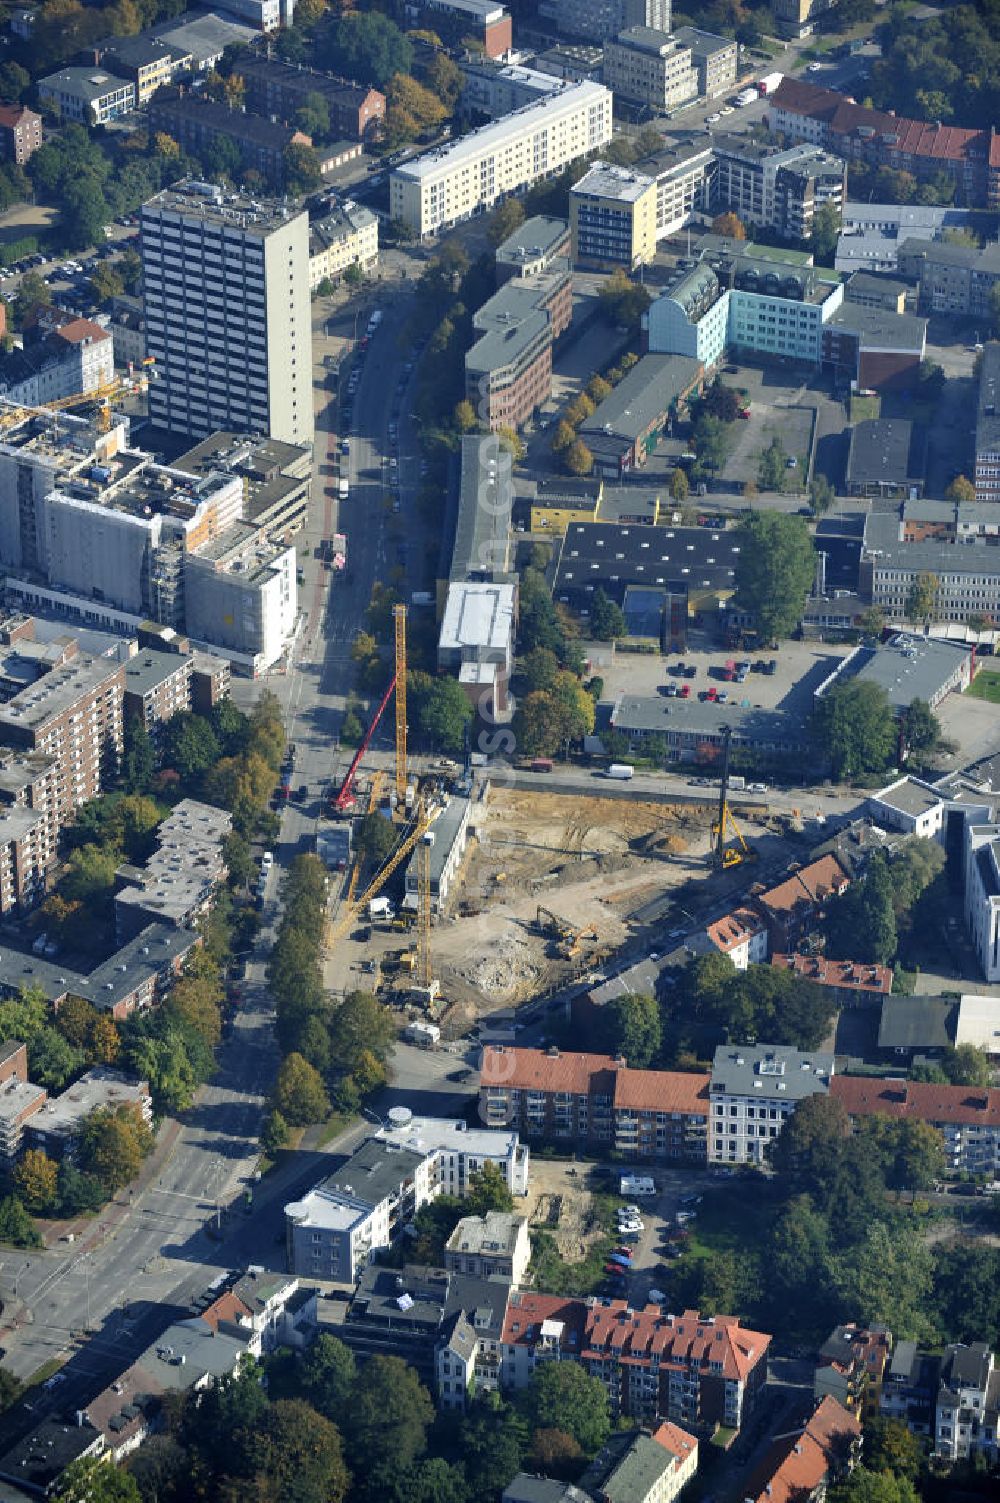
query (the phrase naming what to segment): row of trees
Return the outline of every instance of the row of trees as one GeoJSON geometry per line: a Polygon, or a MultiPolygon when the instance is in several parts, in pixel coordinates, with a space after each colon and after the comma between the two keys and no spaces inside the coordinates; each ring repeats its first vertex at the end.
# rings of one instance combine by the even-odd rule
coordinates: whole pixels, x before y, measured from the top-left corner
{"type": "MultiPolygon", "coordinates": [[[[322,1333],[300,1360],[285,1350],[267,1361],[265,1391],[258,1366],[251,1363],[203,1392],[165,1406],[166,1430],[145,1443],[129,1462],[126,1476],[135,1489],[114,1497],[176,1503],[197,1495],[231,1501],[244,1496],[312,1503],[492,1503],[524,1466],[558,1475],[575,1475],[607,1438],[611,1425],[605,1389],[576,1363],[544,1364],[514,1404],[489,1395],[451,1423],[437,1422],[433,1402],[415,1369],[396,1356],[375,1356],[360,1366],[349,1348],[336,1337],[322,1333]]],[[[104,1503],[91,1478],[90,1503],[104,1503]]]]}

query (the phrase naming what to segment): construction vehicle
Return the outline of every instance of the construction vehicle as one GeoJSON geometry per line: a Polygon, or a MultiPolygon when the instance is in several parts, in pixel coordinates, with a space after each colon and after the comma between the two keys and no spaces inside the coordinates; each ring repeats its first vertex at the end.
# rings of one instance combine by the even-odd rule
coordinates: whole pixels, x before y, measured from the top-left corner
{"type": "Polygon", "coordinates": [[[728,799],[730,778],[729,767],[731,728],[727,725],[722,728],[723,755],[718,816],[712,827],[713,854],[717,865],[723,869],[728,869],[754,857],[755,853],[744,837],[732,813],[728,799]],[[736,844],[726,843],[735,835],[736,844]]]}
{"type": "Polygon", "coordinates": [[[406,633],[405,628],[406,606],[398,605],[393,608],[395,624],[395,655],[394,672],[371,721],[367,731],[352,760],[338,792],[331,801],[331,815],[343,815],[352,812],[355,806],[354,784],[361,761],[368,750],[375,732],[391,696],[396,693],[396,757],[395,780],[398,813],[407,812],[406,711],[406,633]]]}
{"type": "Polygon", "coordinates": [[[369,903],[378,896],[384,886],[400,865],[411,853],[440,811],[439,804],[426,809],[422,800],[417,803],[412,822],[393,851],[360,895],[342,904],[337,920],[329,925],[326,936],[326,950],[330,949],[347,931],[360,913],[367,913],[369,903]]]}
{"type": "Polygon", "coordinates": [[[536,925],[540,933],[550,939],[554,954],[563,959],[575,959],[588,941],[596,942],[599,937],[596,929],[592,927],[578,929],[546,908],[539,905],[536,909],[536,925]]]}

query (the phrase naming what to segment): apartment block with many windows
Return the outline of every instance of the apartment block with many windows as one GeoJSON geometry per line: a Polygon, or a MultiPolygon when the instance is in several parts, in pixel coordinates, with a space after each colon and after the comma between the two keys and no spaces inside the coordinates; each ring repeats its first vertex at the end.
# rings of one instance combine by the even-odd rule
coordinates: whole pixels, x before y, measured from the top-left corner
{"type": "Polygon", "coordinates": [[[612,93],[598,83],[571,83],[538,102],[475,131],[457,141],[431,151],[394,170],[390,179],[390,214],[422,237],[485,211],[501,199],[559,171],[571,161],[601,148],[612,138],[612,93]]]}
{"type": "Polygon", "coordinates": [[[708,1115],[708,1076],[695,1072],[635,1070],[610,1056],[487,1045],[481,1063],[480,1118],[488,1127],[515,1126],[527,1138],[542,1138],[554,1143],[576,1141],[646,1159],[704,1158],[708,1115]]]}
{"type": "Polygon", "coordinates": [[[157,194],[142,207],[141,245],[148,352],[156,360],[157,380],[150,387],[150,418],[156,426],[202,438],[217,429],[262,433],[292,444],[312,443],[313,415],[308,216],[277,203],[228,194],[211,185],[188,182],[157,194]]]}
{"type": "Polygon", "coordinates": [[[830,1098],[840,1101],[854,1124],[867,1116],[883,1116],[895,1119],[922,1121],[936,1128],[942,1135],[946,1167],[952,1172],[1000,1178],[1000,1092],[997,1088],[944,1085],[895,1079],[882,1080],[839,1074],[830,1083],[830,1098]]]}
{"type": "Polygon", "coordinates": [[[714,1055],[710,1087],[711,1109],[708,1149],[709,1162],[731,1164],[742,1163],[765,1164],[767,1146],[780,1134],[783,1124],[793,1113],[798,1103],[810,1096],[827,1092],[835,1069],[834,1054],[821,1051],[805,1054],[792,1047],[754,1044],[738,1046],[721,1044],[714,1055]]]}
{"type": "Polygon", "coordinates": [[[695,98],[698,92],[698,75],[693,65],[691,50],[670,34],[643,25],[620,31],[617,38],[606,43],[604,53],[604,80],[614,94],[635,102],[645,104],[660,113],[670,111],[695,98]]]}
{"type": "Polygon", "coordinates": [[[984,348],[981,361],[975,446],[974,481],[977,501],[1000,502],[1000,342],[990,341],[984,348]]]}
{"type": "Polygon", "coordinates": [[[665,1314],[657,1304],[635,1312],[622,1300],[596,1302],[588,1309],[581,1358],[588,1375],[598,1378],[607,1391],[612,1413],[648,1425],[664,1419],[702,1434],[718,1425],[738,1431],[752,1410],[766,1380],[770,1335],[743,1328],[738,1318],[724,1315],[704,1316],[693,1310],[679,1315],[665,1314]]]}
{"type": "Polygon", "coordinates": [[[639,172],[597,161],[570,191],[570,215],[573,264],[607,268],[622,267],[630,271],[652,260],[656,253],[657,231],[657,184],[654,178],[639,172]]]}

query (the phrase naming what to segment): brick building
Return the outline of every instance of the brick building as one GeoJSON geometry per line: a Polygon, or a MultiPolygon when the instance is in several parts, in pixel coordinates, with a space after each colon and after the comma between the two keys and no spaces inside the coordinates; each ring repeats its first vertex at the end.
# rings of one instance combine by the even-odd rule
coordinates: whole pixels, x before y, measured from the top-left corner
{"type": "Polygon", "coordinates": [[[240,59],[238,70],[246,85],[245,103],[247,110],[257,115],[291,124],[309,94],[318,94],[323,98],[329,112],[331,136],[348,140],[366,141],[379,135],[385,118],[386,97],[370,86],[265,57],[246,56],[240,59]]]}
{"type": "Polygon", "coordinates": [[[829,1485],[846,1477],[860,1456],[861,1426],[858,1419],[832,1397],[824,1397],[803,1427],[775,1438],[743,1489],[745,1503],[790,1503],[794,1500],[817,1500],[825,1498],[829,1485]]]}
{"type": "Polygon", "coordinates": [[[29,752],[39,752],[55,763],[56,771],[51,796],[56,819],[63,824],[81,804],[101,793],[102,765],[109,750],[122,748],[124,668],[108,659],[81,655],[42,674],[0,708],[0,741],[29,752]]]}
{"type": "Polygon", "coordinates": [[[702,1434],[718,1425],[739,1430],[752,1410],[766,1380],[769,1335],[743,1328],[738,1318],[724,1315],[704,1316],[693,1310],[678,1316],[664,1313],[658,1305],[648,1305],[643,1311],[633,1311],[625,1301],[613,1300],[594,1304],[588,1309],[580,1360],[588,1374],[599,1379],[607,1390],[612,1414],[646,1423],[667,1420],[702,1434]]]}
{"type": "Polygon", "coordinates": [[[821,955],[775,953],[771,959],[772,966],[794,973],[798,979],[809,981],[817,985],[834,989],[839,1006],[854,1005],[877,1001],[891,993],[893,976],[892,969],[886,965],[854,962],[849,960],[833,960],[821,955]]]}
{"type": "Polygon", "coordinates": [[[624,1060],[605,1055],[487,1045],[483,1052],[480,1086],[480,1118],[488,1127],[514,1126],[527,1138],[583,1142],[643,1158],[704,1158],[709,1107],[707,1074],[629,1069],[624,1060]]]}
{"type": "Polygon", "coordinates": [[[192,677],[194,662],[192,655],[143,649],[126,663],[123,709],[125,719],[139,718],[150,734],[155,735],[162,724],[178,711],[192,710],[192,677]]]}
{"type": "Polygon", "coordinates": [[[784,953],[794,951],[802,935],[817,922],[830,898],[842,894],[849,884],[849,878],[833,855],[827,855],[799,869],[775,887],[759,895],[756,901],[767,922],[771,953],[784,953]]]}
{"type": "Polygon", "coordinates": [[[177,142],[185,152],[199,154],[221,139],[231,140],[238,150],[242,167],[258,171],[270,187],[280,192],[285,186],[285,152],[290,145],[312,146],[311,138],[295,128],[275,123],[264,118],[231,110],[200,95],[183,94],[164,88],[154,96],[149,105],[149,128],[151,133],[165,133],[177,142]]]}
{"type": "Polygon", "coordinates": [[[0,160],[23,165],[42,144],[42,116],[22,104],[0,105],[0,160]]]}
{"type": "Polygon", "coordinates": [[[18,1040],[10,1040],[0,1045],[0,1160],[10,1165],[18,1156],[22,1143],[25,1123],[43,1106],[47,1098],[45,1089],[28,1081],[26,1045],[18,1040]]]}
{"type": "Polygon", "coordinates": [[[841,1102],[853,1122],[867,1116],[885,1116],[897,1119],[923,1121],[937,1128],[943,1138],[946,1166],[951,1171],[1000,1177],[1000,1088],[934,1084],[894,1079],[882,1080],[847,1075],[834,1077],[830,1083],[830,1097],[841,1102]]]}
{"type": "Polygon", "coordinates": [[[840,92],[786,76],[769,101],[767,118],[771,129],[797,140],[806,140],[825,147],[852,162],[907,171],[920,180],[932,179],[942,172],[955,183],[957,200],[972,206],[987,207],[990,194],[996,191],[1000,166],[1000,137],[995,129],[981,130],[914,120],[861,106],[840,92]]]}

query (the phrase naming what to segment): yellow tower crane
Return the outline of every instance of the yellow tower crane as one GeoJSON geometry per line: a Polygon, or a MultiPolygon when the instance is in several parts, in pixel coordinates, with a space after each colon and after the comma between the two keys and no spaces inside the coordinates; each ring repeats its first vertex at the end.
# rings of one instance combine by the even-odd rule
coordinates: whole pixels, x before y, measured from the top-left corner
{"type": "Polygon", "coordinates": [[[398,604],[393,607],[395,634],[395,709],[396,755],[395,778],[398,809],[405,809],[407,782],[407,747],[406,742],[407,720],[406,687],[407,672],[406,655],[406,605],[398,604]]]}
{"type": "Polygon", "coordinates": [[[402,862],[414,849],[420,839],[440,811],[438,805],[428,811],[420,800],[415,809],[412,822],[393,851],[360,895],[349,902],[345,901],[336,920],[330,924],[326,936],[326,946],[329,950],[346,932],[359,914],[380,891],[402,862]]]}
{"type": "Polygon", "coordinates": [[[32,415],[44,415],[94,403],[102,404],[98,419],[99,430],[106,433],[111,425],[111,402],[124,392],[144,389],[145,378],[117,377],[110,382],[99,385],[91,390],[35,405],[0,402],[0,431],[32,415]]]}

